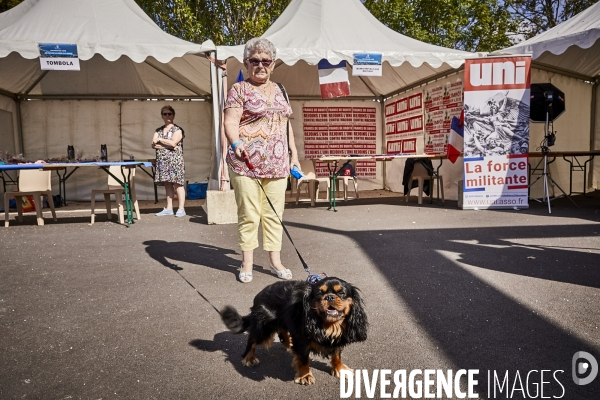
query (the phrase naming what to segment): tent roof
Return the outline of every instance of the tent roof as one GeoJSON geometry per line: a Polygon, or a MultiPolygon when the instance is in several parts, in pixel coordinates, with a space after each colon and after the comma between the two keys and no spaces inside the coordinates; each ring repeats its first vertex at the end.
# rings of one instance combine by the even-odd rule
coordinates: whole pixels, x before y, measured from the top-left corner
{"type": "Polygon", "coordinates": [[[151,20],[133,0],[26,0],[14,8],[0,15],[0,67],[4,72],[0,77],[0,90],[6,94],[17,94],[48,96],[74,95],[87,96],[175,96],[204,97],[210,94],[210,77],[207,59],[198,56],[205,52],[215,50],[213,43],[208,41],[200,45],[182,40],[166,33],[151,20]],[[40,71],[38,43],[77,43],[81,71],[40,71]]]}
{"type": "MultiPolygon", "coordinates": [[[[262,37],[268,39],[277,47],[277,59],[286,65],[278,65],[276,70],[281,75],[289,75],[285,70],[302,60],[306,64],[299,69],[308,70],[322,59],[326,59],[334,65],[344,60],[352,65],[354,52],[382,53],[382,59],[394,68],[386,68],[384,62],[384,77],[351,77],[351,88],[353,96],[357,95],[355,88],[361,87],[361,95],[385,95],[412,83],[446,70],[450,71],[463,65],[465,58],[477,56],[471,53],[440,47],[415,40],[390,29],[378,21],[364,6],[359,0],[293,0],[290,4],[262,37]]],[[[218,59],[228,59],[228,67],[232,58],[238,61],[232,63],[234,68],[240,66],[243,59],[243,44],[238,46],[217,46],[218,59]]],[[[315,84],[311,84],[312,89],[296,92],[289,90],[291,95],[314,96],[319,94],[318,78],[315,84]]]]}
{"type": "Polygon", "coordinates": [[[532,58],[539,63],[570,71],[589,77],[595,77],[600,75],[600,33],[600,1],[566,21],[545,32],[518,44],[492,53],[492,55],[511,54],[532,54],[532,58]]]}

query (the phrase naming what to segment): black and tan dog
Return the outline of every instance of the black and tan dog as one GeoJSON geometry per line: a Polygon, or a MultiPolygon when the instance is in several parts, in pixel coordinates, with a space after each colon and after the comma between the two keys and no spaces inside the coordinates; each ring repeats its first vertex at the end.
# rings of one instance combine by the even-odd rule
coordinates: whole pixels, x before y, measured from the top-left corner
{"type": "Polygon", "coordinates": [[[349,344],[366,340],[368,323],[363,303],[356,287],[338,278],[330,277],[311,284],[301,281],[278,282],[268,286],[256,295],[250,314],[242,317],[234,307],[226,306],[221,313],[223,322],[234,333],[248,332],[248,339],[242,362],[246,366],[254,366],[260,362],[255,355],[256,345],[270,346],[273,342],[276,332],[285,347],[294,354],[293,366],[297,369],[294,382],[305,385],[313,384],[315,380],[309,368],[309,353],[315,353],[327,358],[331,358],[332,375],[339,377],[341,369],[351,370],[341,362],[341,350],[349,344]]]}

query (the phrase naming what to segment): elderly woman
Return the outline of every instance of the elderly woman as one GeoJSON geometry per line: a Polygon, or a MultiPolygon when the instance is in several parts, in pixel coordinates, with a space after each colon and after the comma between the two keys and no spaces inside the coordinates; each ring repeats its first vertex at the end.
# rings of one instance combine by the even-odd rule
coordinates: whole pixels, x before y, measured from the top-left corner
{"type": "Polygon", "coordinates": [[[234,189],[238,211],[238,239],[242,254],[242,263],[238,277],[242,283],[252,282],[253,252],[258,246],[258,227],[262,224],[263,236],[263,249],[269,252],[270,270],[280,278],[287,280],[292,279],[292,272],[283,266],[280,257],[282,241],[282,227],[277,216],[282,217],[284,209],[287,180],[291,166],[295,165],[300,168],[292,129],[288,122],[292,110],[288,101],[278,85],[269,79],[275,67],[276,49],[269,40],[254,37],[246,43],[244,51],[244,65],[248,73],[248,79],[234,84],[229,92],[225,105],[225,117],[224,121],[225,133],[230,145],[226,159],[230,170],[231,182],[234,189]],[[261,183],[277,214],[273,211],[256,179],[261,183]],[[247,157],[255,169],[250,170],[243,157],[247,157]]]}
{"type": "Polygon", "coordinates": [[[185,199],[183,145],[184,132],[182,128],[174,124],[175,112],[171,106],[167,105],[161,108],[161,116],[165,125],[158,128],[154,133],[151,146],[156,152],[155,182],[163,184],[166,190],[167,202],[167,207],[155,215],[159,216],[171,216],[182,217],[186,215],[184,207],[185,199]],[[174,215],[173,208],[173,199],[176,191],[178,198],[178,211],[174,215]]]}

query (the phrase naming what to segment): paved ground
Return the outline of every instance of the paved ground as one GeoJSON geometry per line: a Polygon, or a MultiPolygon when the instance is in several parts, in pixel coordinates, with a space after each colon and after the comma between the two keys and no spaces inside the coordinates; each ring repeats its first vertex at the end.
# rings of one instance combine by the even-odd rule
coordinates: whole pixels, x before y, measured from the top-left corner
{"type": "MultiPolygon", "coordinates": [[[[401,198],[374,191],[369,199],[346,202],[334,214],[321,204],[313,209],[304,204],[287,208],[284,220],[296,244],[313,271],[341,277],[362,289],[371,325],[368,342],[349,346],[343,353],[345,363],[356,369],[376,370],[479,369],[478,398],[543,398],[535,392],[544,387],[543,397],[583,400],[600,398],[600,376],[587,386],[574,385],[571,374],[573,353],[584,350],[600,361],[600,193],[590,199],[576,198],[578,209],[563,198],[552,202],[552,215],[544,204],[532,203],[530,210],[462,211],[455,204],[417,206],[414,196],[408,204],[401,198]],[[495,373],[507,382],[502,394],[488,390],[487,375],[495,373]]],[[[246,312],[259,289],[278,280],[268,272],[267,255],[258,250],[253,283],[243,285],[234,279],[240,262],[235,225],[207,225],[203,209],[189,202],[186,218],[156,217],[157,205],[144,203],[142,219],[127,229],[98,215],[96,225],[90,226],[87,212],[63,208],[56,223],[47,218],[45,227],[36,227],[34,216],[0,229],[0,399],[225,399],[340,398],[340,381],[328,375],[328,361],[315,356],[312,365],[317,384],[305,388],[293,383],[292,357],[277,343],[269,350],[259,349],[260,365],[250,370],[239,363],[246,337],[226,332],[215,309],[230,304],[246,312]]],[[[299,280],[306,277],[291,245],[284,239],[283,259],[299,280]]],[[[374,398],[380,398],[379,383],[374,398]]]]}

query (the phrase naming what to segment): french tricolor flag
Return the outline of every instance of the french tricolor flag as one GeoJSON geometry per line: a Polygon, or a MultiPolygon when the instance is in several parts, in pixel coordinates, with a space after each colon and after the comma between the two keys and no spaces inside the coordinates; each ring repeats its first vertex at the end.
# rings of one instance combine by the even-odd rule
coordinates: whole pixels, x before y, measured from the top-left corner
{"type": "Polygon", "coordinates": [[[318,64],[319,80],[321,93],[321,97],[324,99],[350,96],[350,90],[348,72],[345,60],[336,65],[330,64],[327,60],[323,59],[318,64]]]}
{"type": "Polygon", "coordinates": [[[464,109],[458,119],[455,115],[452,119],[447,152],[447,158],[454,164],[458,158],[463,151],[464,145],[464,109]]]}

